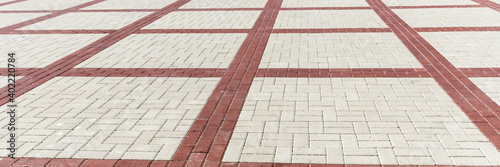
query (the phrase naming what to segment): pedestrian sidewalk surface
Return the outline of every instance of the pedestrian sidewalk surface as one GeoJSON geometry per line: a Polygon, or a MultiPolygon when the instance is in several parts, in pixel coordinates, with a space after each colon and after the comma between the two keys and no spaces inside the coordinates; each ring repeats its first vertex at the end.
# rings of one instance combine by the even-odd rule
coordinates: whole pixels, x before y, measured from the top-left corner
{"type": "Polygon", "coordinates": [[[119,0],[0,0],[0,54],[5,56],[0,59],[1,96],[1,155],[0,166],[132,166],[318,166],[445,165],[460,166],[469,165],[494,166],[500,164],[500,0],[119,0]],[[15,159],[8,158],[10,134],[7,124],[11,122],[7,81],[10,71],[8,53],[15,53],[15,101],[17,105],[15,120],[15,159]]]}

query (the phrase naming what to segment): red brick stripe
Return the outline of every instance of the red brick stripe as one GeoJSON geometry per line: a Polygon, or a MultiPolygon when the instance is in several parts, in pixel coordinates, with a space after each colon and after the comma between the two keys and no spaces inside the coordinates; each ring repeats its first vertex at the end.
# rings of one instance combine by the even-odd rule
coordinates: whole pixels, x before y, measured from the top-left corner
{"type": "MultiPolygon", "coordinates": [[[[12,162],[12,166],[45,166],[53,159],[47,158],[23,158],[19,159],[15,160],[17,161],[12,162]]],[[[11,159],[11,160],[13,159],[9,158],[7,159],[11,159]]]]}
{"type": "Polygon", "coordinates": [[[86,160],[82,159],[52,159],[47,165],[47,167],[72,167],[79,166],[86,160]]]}
{"type": "Polygon", "coordinates": [[[388,7],[380,0],[366,0],[373,7],[375,11],[382,19],[394,32],[399,38],[408,48],[437,82],[472,121],[495,146],[500,150],[500,137],[499,133],[500,125],[500,121],[498,114],[500,110],[500,106],[497,104],[473,83],[469,80],[465,74],[455,67],[429,43],[422,37],[411,27],[400,18],[388,7]]]}
{"type": "Polygon", "coordinates": [[[408,77],[430,77],[430,74],[424,69],[395,69],[385,68],[351,69],[297,69],[299,68],[291,69],[293,68],[283,69],[272,68],[270,69],[258,69],[256,77],[295,77],[304,78],[302,77],[311,78],[323,78],[342,77],[346,77],[350,78],[355,77],[408,77]]]}
{"type": "Polygon", "coordinates": [[[141,29],[134,33],[141,34],[160,33],[249,33],[250,31],[250,29],[141,29]]]}
{"type": "Polygon", "coordinates": [[[492,9],[500,12],[500,4],[498,4],[494,2],[487,0],[471,0],[473,1],[480,4],[490,8],[492,9]]]}
{"type": "Polygon", "coordinates": [[[114,32],[118,30],[12,30],[14,31],[4,32],[0,32],[0,34],[108,34],[114,32]]]}
{"type": "Polygon", "coordinates": [[[463,73],[468,77],[500,77],[500,68],[460,68],[459,70],[463,73]]]}
{"type": "Polygon", "coordinates": [[[273,28],[272,33],[346,33],[365,32],[392,32],[392,30],[388,28],[328,28],[326,29],[274,29],[273,28]]]}
{"type": "Polygon", "coordinates": [[[10,31],[29,25],[33,24],[49,19],[65,14],[76,11],[82,8],[90,6],[98,3],[103,1],[105,0],[95,0],[80,5],[69,8],[64,10],[60,10],[47,15],[43,16],[33,19],[29,20],[19,23],[9,26],[2,28],[0,28],[0,33],[2,33],[10,31]]]}
{"type": "Polygon", "coordinates": [[[188,132],[169,165],[170,166],[181,166],[185,164],[189,166],[200,166],[204,164],[203,162],[211,161],[213,165],[217,165],[221,160],[227,146],[236,122],[253,79],[255,75],[273,26],[278,13],[282,0],[269,0],[235,57],[233,61],[229,67],[206,104],[188,132]]]}
{"type": "MultiPolygon", "coordinates": [[[[423,69],[399,68],[383,68],[335,69],[323,69],[285,68],[271,68],[267,69],[258,69],[255,77],[307,77],[311,78],[346,77],[431,77],[429,73],[423,69]]],[[[69,76],[76,77],[80,76],[89,77],[162,77],[222,77],[226,70],[227,69],[215,69],[193,68],[73,68],[59,75],[60,76],[69,76]]],[[[460,68],[458,69],[468,77],[500,77],[500,68],[460,68]]],[[[25,76],[43,68],[18,68],[16,75],[19,76],[25,76]]],[[[0,68],[0,76],[7,76],[8,73],[6,68],[0,68]]]]}
{"type": "Polygon", "coordinates": [[[378,165],[372,164],[374,165],[367,164],[369,165],[361,164],[314,164],[292,163],[267,163],[245,162],[239,162],[235,163],[231,162],[222,162],[221,165],[223,167],[458,167],[460,166],[450,165],[398,165],[378,165]]]}
{"type": "Polygon", "coordinates": [[[73,68],[63,73],[58,76],[87,77],[222,77],[226,69],[212,69],[190,68],[155,68],[157,69],[151,68],[150,69],[144,68],[73,68]]]}

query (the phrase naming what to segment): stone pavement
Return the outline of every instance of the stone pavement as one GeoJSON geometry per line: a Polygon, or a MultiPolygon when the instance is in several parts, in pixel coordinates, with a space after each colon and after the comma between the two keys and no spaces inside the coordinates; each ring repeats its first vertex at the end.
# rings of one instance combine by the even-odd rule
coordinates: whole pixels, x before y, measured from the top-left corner
{"type": "Polygon", "coordinates": [[[115,166],[119,167],[166,166],[370,166],[403,165],[500,166],[500,0],[214,0],[0,0],[0,55],[2,88],[0,121],[3,125],[0,131],[0,166],[115,166]],[[9,117],[8,53],[16,53],[16,76],[15,159],[9,158],[9,117]]]}

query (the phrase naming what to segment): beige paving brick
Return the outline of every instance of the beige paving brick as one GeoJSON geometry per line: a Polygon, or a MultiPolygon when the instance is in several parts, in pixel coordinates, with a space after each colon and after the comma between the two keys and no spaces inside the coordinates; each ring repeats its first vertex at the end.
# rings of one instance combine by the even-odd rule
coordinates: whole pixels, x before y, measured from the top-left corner
{"type": "Polygon", "coordinates": [[[274,155],[255,154],[242,154],[241,159],[241,161],[245,161],[249,162],[247,161],[256,162],[265,162],[274,160],[274,155]]]}
{"type": "Polygon", "coordinates": [[[492,164],[486,159],[488,158],[482,157],[451,157],[451,158],[455,164],[459,165],[468,164],[471,162],[474,162],[474,164],[479,165],[488,165],[492,164]]]}
{"type": "Polygon", "coordinates": [[[344,156],[344,157],[346,164],[379,164],[380,162],[378,157],[376,156],[344,156]]]}
{"type": "Polygon", "coordinates": [[[109,153],[106,151],[79,151],[72,157],[77,158],[94,159],[101,158],[99,157],[104,157],[109,153]]]}
{"type": "Polygon", "coordinates": [[[33,157],[48,157],[55,158],[58,153],[59,155],[60,150],[34,150],[30,151],[30,152],[26,154],[26,156],[33,157]]]}
{"type": "Polygon", "coordinates": [[[450,157],[447,153],[445,149],[429,149],[429,151],[433,159],[436,163],[436,165],[450,164],[454,164],[453,163],[450,157]]]}
{"type": "Polygon", "coordinates": [[[387,149],[379,148],[378,150],[377,148],[377,153],[379,156],[381,165],[382,164],[394,164],[394,165],[398,163],[397,160],[397,158],[393,150],[394,149],[387,149]]]}
{"type": "Polygon", "coordinates": [[[143,159],[145,160],[154,159],[155,156],[156,158],[157,152],[131,152],[129,151],[125,153],[123,157],[125,159],[143,159]]]}
{"type": "Polygon", "coordinates": [[[308,163],[323,163],[323,164],[327,162],[326,157],[324,156],[306,155],[308,156],[302,155],[293,155],[292,158],[292,163],[303,163],[301,162],[308,163]]]}
{"type": "Polygon", "coordinates": [[[403,165],[433,165],[435,164],[434,160],[430,157],[397,157],[398,161],[398,164],[403,165]]]}
{"type": "Polygon", "coordinates": [[[490,148],[485,148],[481,149],[481,150],[489,161],[494,165],[499,165],[500,163],[500,154],[497,150],[490,148]]]}
{"type": "Polygon", "coordinates": [[[123,156],[127,151],[127,149],[131,146],[129,145],[125,145],[119,144],[115,146],[109,153],[106,157],[106,159],[115,159],[123,157],[123,156]]]}

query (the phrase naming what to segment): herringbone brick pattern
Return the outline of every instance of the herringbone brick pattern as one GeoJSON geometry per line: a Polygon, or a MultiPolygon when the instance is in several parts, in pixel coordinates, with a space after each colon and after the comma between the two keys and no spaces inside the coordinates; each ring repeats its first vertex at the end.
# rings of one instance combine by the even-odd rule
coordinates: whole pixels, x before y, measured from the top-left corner
{"type": "Polygon", "coordinates": [[[0,91],[0,110],[7,111],[16,108],[15,116],[10,113],[0,114],[0,140],[5,141],[0,146],[0,166],[151,167],[155,166],[184,167],[307,166],[362,166],[409,165],[500,166],[500,64],[498,55],[500,46],[500,0],[492,0],[209,0],[0,0],[0,55],[5,55],[0,60],[0,78],[4,84],[0,91]],[[10,133],[15,133],[15,159],[9,158],[10,133]],[[9,130],[13,121],[17,130],[9,130]],[[13,95],[16,103],[10,102],[13,95]]]}
{"type": "MultiPolygon", "coordinates": [[[[19,135],[17,139],[20,145],[17,155],[23,157],[62,158],[118,159],[149,159],[168,160],[172,157],[183,138],[218,82],[218,78],[167,78],[97,77],[59,77],[51,80],[17,99],[19,107],[19,135]]],[[[6,156],[7,150],[2,149],[2,155],[6,156]]],[[[2,122],[7,119],[6,115],[2,115],[2,122]]],[[[2,110],[6,110],[6,106],[2,106],[2,110]]],[[[8,140],[6,135],[3,139],[8,140]]]]}
{"type": "Polygon", "coordinates": [[[235,129],[224,160],[229,161],[293,163],[342,163],[391,164],[414,165],[424,164],[431,165],[490,165],[500,154],[495,154],[495,159],[488,159],[481,150],[491,151],[496,149],[481,133],[432,79],[399,78],[395,79],[373,78],[347,79],[323,79],[305,78],[301,79],[285,78],[255,78],[235,129]]]}

